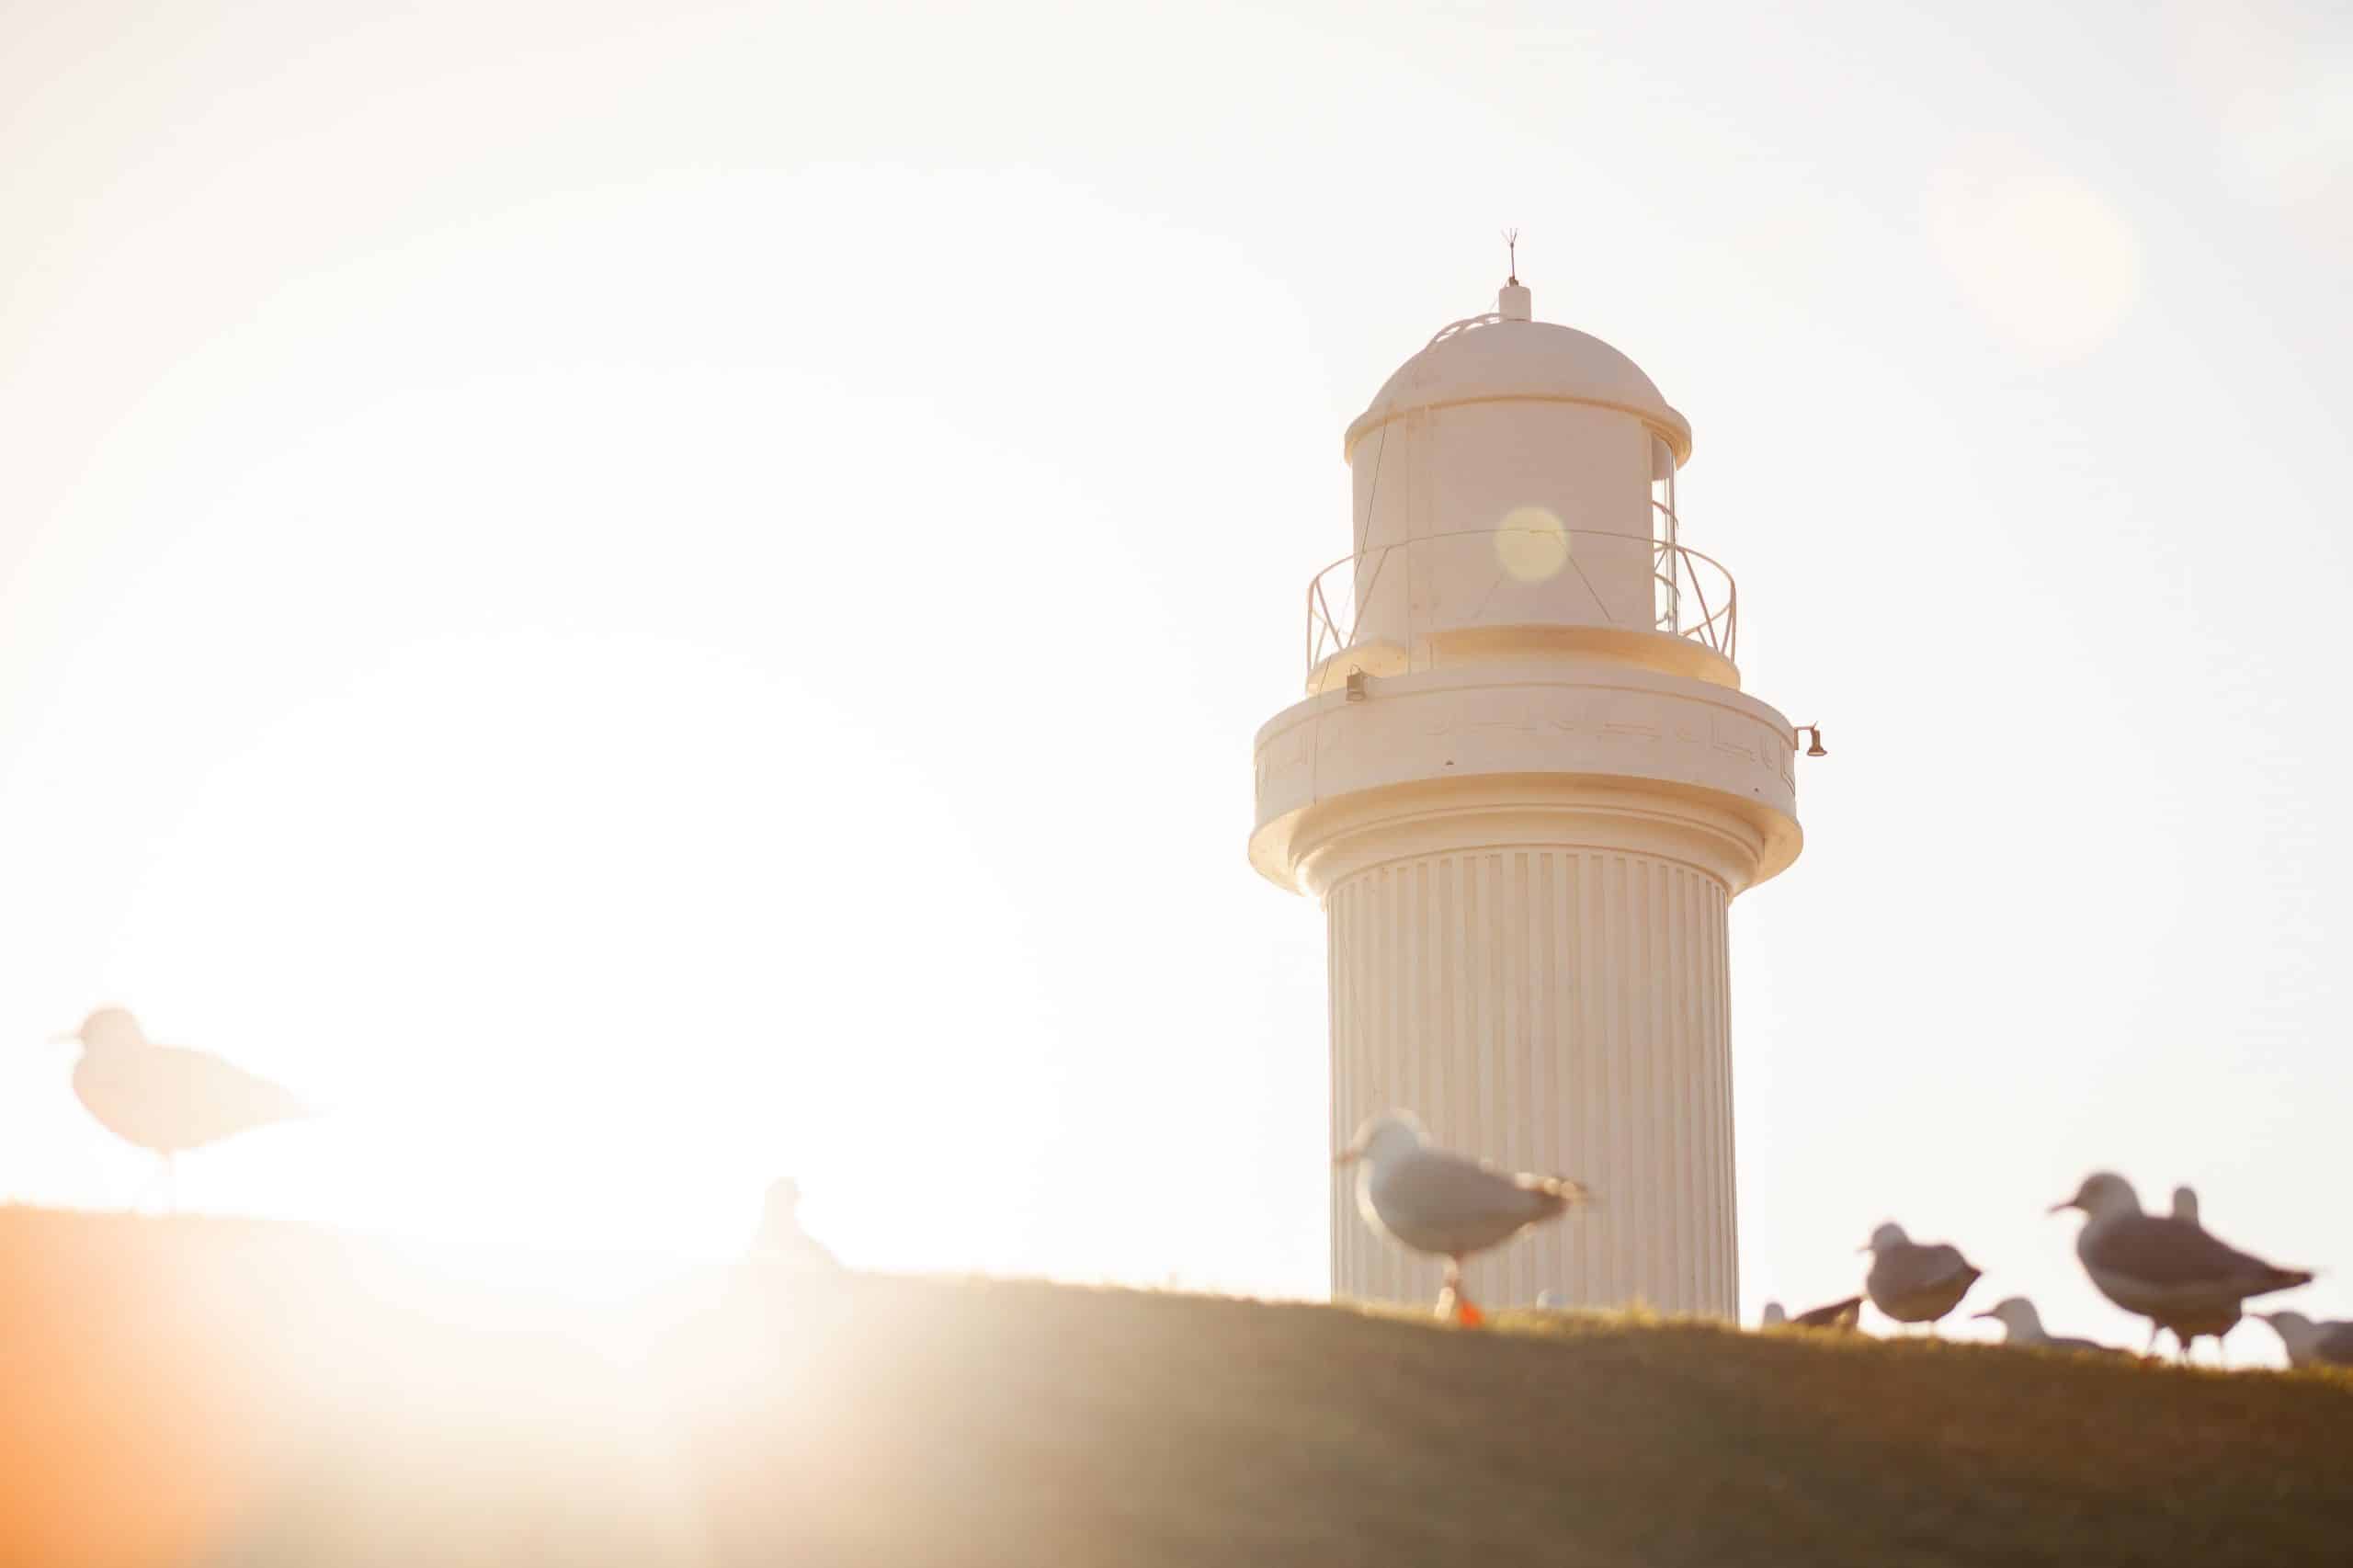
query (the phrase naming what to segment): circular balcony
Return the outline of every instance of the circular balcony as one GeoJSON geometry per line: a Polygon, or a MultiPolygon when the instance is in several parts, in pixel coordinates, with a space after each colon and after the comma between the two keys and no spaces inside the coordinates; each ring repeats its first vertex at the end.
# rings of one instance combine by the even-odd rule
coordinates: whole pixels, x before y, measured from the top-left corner
{"type": "Polygon", "coordinates": [[[1432,535],[1380,545],[1334,562],[1314,576],[1307,588],[1306,685],[1311,695],[1342,685],[1350,672],[1386,676],[1476,659],[1644,649],[1643,660],[1736,689],[1737,594],[1730,571],[1703,552],[1650,536],[1547,526],[1506,527],[1432,535]]]}

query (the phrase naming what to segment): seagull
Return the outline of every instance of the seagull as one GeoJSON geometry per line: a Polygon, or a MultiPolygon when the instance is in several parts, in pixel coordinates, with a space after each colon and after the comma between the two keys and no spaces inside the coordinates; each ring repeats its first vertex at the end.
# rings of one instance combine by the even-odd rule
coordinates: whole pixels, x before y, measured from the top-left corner
{"type": "Polygon", "coordinates": [[[799,1268],[817,1270],[837,1270],[840,1265],[831,1253],[804,1231],[796,1213],[801,1196],[796,1182],[787,1176],[773,1183],[767,1192],[762,1217],[751,1248],[756,1257],[799,1268]]]}
{"type": "Polygon", "coordinates": [[[2150,1319],[2152,1348],[2159,1329],[2172,1329],[2186,1359],[2200,1335],[2221,1339],[2239,1320],[2244,1300],[2310,1283],[2311,1272],[2280,1267],[2233,1249],[2198,1225],[2143,1212],[2131,1183],[2112,1172],[2087,1175],[2073,1197],[2051,1207],[2050,1213],[2075,1208],[2089,1216],[2078,1235],[2076,1254],[2096,1288],[2118,1307],[2150,1319]]]}
{"type": "Polygon", "coordinates": [[[78,1099],[101,1125],[124,1141],[159,1155],[168,1196],[176,1154],[249,1130],[311,1115],[309,1108],[288,1090],[208,1052],[151,1043],[130,1011],[109,1006],[92,1012],[76,1030],[52,1038],[55,1043],[78,1043],[83,1049],[71,1080],[78,1099]]]}
{"type": "Polygon", "coordinates": [[[2051,1335],[2043,1329],[2038,1310],[2029,1299],[2014,1295],[1997,1303],[1994,1308],[1972,1314],[1973,1319],[1990,1319],[1999,1322],[2006,1330],[2006,1343],[2057,1350],[2122,1356],[2130,1352],[2084,1338],[2051,1335]]]}
{"type": "Polygon", "coordinates": [[[1584,1184],[1556,1176],[1506,1173],[1428,1145],[1422,1127],[1409,1113],[1398,1110],[1369,1119],[1334,1163],[1336,1167],[1358,1163],[1357,1202],[1367,1222],[1411,1250],[1444,1257],[1447,1266],[1437,1313],[1472,1327],[1483,1323],[1483,1313],[1461,1292],[1461,1266],[1465,1257],[1500,1244],[1529,1225],[1590,1201],[1593,1194],[1584,1184]]]}
{"type": "Polygon", "coordinates": [[[1779,1301],[1767,1301],[1763,1309],[1762,1326],[1768,1328],[1785,1326],[1813,1330],[1850,1331],[1858,1326],[1862,1298],[1859,1295],[1790,1316],[1779,1301]]]}
{"type": "Polygon", "coordinates": [[[1913,1244],[1900,1224],[1882,1223],[1861,1250],[1873,1254],[1873,1262],[1865,1280],[1865,1292],[1877,1310],[1900,1324],[1925,1324],[1933,1336],[1935,1322],[1954,1309],[1983,1273],[1949,1244],[1913,1244]]]}
{"type": "Polygon", "coordinates": [[[2171,1218],[2177,1221],[2197,1226],[2201,1224],[2198,1194],[2192,1187],[2185,1184],[2175,1187],[2172,1197],[2171,1218]]]}
{"type": "Polygon", "coordinates": [[[2353,1322],[2336,1321],[2315,1322],[2299,1312],[2286,1311],[2252,1314],[2271,1326],[2282,1341],[2292,1367],[2325,1366],[2353,1367],[2353,1322]]]}

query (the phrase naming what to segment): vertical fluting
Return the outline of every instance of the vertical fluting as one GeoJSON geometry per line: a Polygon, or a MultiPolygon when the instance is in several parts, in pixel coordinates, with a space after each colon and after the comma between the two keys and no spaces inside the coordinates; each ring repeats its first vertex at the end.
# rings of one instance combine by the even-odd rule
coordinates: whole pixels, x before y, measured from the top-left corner
{"type": "MultiPolygon", "coordinates": [[[[1472,1297],[1495,1305],[1525,1303],[1548,1288],[1574,1301],[1731,1314],[1736,1290],[1723,885],[1705,873],[1665,858],[1577,847],[1529,845],[1411,858],[1361,871],[1329,891],[1334,1146],[1342,1146],[1366,1117],[1399,1106],[1415,1111],[1442,1144],[1513,1167],[1557,1171],[1592,1183],[1600,1198],[1592,1210],[1530,1233],[1470,1267],[1472,1297]]],[[[1438,1268],[1372,1233],[1357,1213],[1352,1181],[1334,1183],[1333,1288],[1339,1296],[1425,1302],[1436,1296],[1438,1268]]]]}

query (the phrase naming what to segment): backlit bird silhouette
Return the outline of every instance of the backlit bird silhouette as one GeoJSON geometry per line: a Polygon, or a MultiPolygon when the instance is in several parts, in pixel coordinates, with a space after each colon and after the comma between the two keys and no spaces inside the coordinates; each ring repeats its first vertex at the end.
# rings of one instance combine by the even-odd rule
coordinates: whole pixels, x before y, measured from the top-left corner
{"type": "Polygon", "coordinates": [[[1763,1309],[1762,1326],[1768,1328],[1787,1326],[1808,1330],[1846,1332],[1857,1329],[1863,1298],[1859,1295],[1790,1315],[1779,1301],[1768,1301],[1763,1309]]]}
{"type": "Polygon", "coordinates": [[[760,1222],[751,1250],[756,1258],[801,1270],[834,1271],[841,1267],[830,1252],[803,1230],[798,1216],[800,1192],[796,1182],[788,1176],[773,1182],[767,1192],[760,1222]]]}
{"type": "Polygon", "coordinates": [[[1949,1244],[1918,1244],[1911,1241],[1902,1226],[1891,1221],[1881,1225],[1862,1250],[1870,1253],[1874,1259],[1866,1279],[1865,1293],[1880,1312],[1903,1324],[1923,1324],[1933,1336],[1936,1322],[1954,1309],[1982,1272],[1949,1244]]]}
{"type": "Polygon", "coordinates": [[[2075,1208],[2089,1216],[2077,1238],[2077,1255],[2094,1286],[2116,1306],[2151,1320],[2151,1347],[2160,1329],[2172,1329],[2186,1358],[2200,1335],[2221,1339],[2240,1320],[2243,1301],[2310,1283],[2312,1272],[2279,1267],[2232,1248],[2194,1222],[2144,1213],[2130,1183],[2113,1172],[2097,1172],[2086,1177],[2075,1196],[2052,1206],[2051,1213],[2075,1208]]]}
{"type": "Polygon", "coordinates": [[[168,1197],[176,1155],[248,1130],[308,1116],[309,1108],[290,1091],[206,1051],[151,1043],[130,1011],[109,1006],[90,1014],[76,1030],[55,1038],[83,1047],[72,1081],[77,1097],[100,1124],[125,1142],[160,1155],[168,1197]]]}

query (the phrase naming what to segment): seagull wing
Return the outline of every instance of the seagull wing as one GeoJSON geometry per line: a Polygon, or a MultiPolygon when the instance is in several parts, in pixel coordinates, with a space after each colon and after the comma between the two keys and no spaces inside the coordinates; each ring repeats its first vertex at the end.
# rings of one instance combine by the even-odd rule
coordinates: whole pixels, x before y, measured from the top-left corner
{"type": "Polygon", "coordinates": [[[1851,1328],[1859,1323],[1861,1297],[1858,1296],[1807,1311],[1797,1315],[1790,1321],[1801,1326],[1811,1328],[1851,1328]]]}
{"type": "Polygon", "coordinates": [[[1558,1214],[1585,1194],[1580,1185],[1555,1178],[1508,1175],[1440,1150],[1424,1149],[1398,1161],[1394,1168],[1375,1177],[1370,1187],[1373,1207],[1383,1225],[1408,1245],[1437,1254],[1460,1256],[1496,1244],[1530,1222],[1558,1214]]]}
{"type": "Polygon", "coordinates": [[[141,1068],[154,1111],[171,1119],[182,1135],[175,1141],[179,1147],[192,1147],[256,1127],[309,1116],[309,1108],[289,1090],[209,1052],[177,1047],[153,1047],[144,1053],[141,1068]]]}
{"type": "Polygon", "coordinates": [[[2090,1267],[2155,1288],[2243,1284],[2250,1295],[2310,1282],[2310,1273],[2281,1268],[2234,1249],[2206,1231],[2175,1221],[2166,1216],[2126,1215],[2086,1230],[2078,1246],[2083,1261],[2090,1267]]]}
{"type": "Polygon", "coordinates": [[[1976,1272],[1956,1247],[1945,1244],[1906,1244],[1879,1254],[1869,1275],[1869,1286],[1875,1295],[1894,1301],[1945,1286],[1963,1274],[1976,1272]]]}

